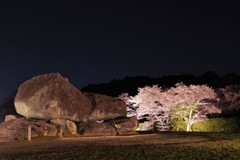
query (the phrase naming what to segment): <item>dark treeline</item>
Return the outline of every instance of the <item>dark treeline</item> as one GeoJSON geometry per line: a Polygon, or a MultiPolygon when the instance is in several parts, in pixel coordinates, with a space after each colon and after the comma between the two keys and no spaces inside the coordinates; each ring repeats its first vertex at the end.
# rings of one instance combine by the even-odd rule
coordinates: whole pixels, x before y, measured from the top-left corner
{"type": "Polygon", "coordinates": [[[86,92],[91,92],[103,94],[116,97],[122,93],[128,93],[133,96],[137,94],[137,90],[139,87],[143,87],[147,85],[156,85],[156,84],[165,88],[168,88],[173,86],[177,83],[182,82],[187,85],[193,84],[194,85],[198,85],[205,84],[213,88],[219,88],[224,87],[228,85],[235,84],[240,84],[240,76],[233,73],[231,73],[221,76],[218,75],[214,72],[206,72],[200,76],[190,75],[192,74],[173,75],[163,76],[155,78],[153,78],[145,76],[127,77],[123,79],[119,80],[113,80],[108,83],[94,84],[90,84],[82,88],[81,87],[81,91],[86,92]]]}
{"type": "Polygon", "coordinates": [[[4,119],[5,115],[15,115],[17,114],[14,106],[14,98],[10,97],[5,99],[4,99],[2,103],[0,105],[0,124],[4,119]]]}
{"type": "Polygon", "coordinates": [[[9,95],[10,96],[6,98],[1,100],[0,105],[0,124],[4,119],[5,115],[15,115],[17,114],[14,106],[14,98],[17,92],[18,91],[14,91],[9,95]]]}

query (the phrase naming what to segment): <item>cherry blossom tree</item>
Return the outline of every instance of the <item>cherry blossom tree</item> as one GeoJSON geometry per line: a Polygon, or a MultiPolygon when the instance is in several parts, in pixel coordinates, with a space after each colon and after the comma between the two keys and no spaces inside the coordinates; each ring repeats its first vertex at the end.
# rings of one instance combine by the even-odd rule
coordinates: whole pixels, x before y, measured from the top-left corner
{"type": "Polygon", "coordinates": [[[175,103],[175,107],[172,110],[171,119],[176,128],[177,126],[178,128],[179,123],[184,124],[185,122],[186,126],[185,130],[187,131],[191,131],[191,126],[195,123],[202,120],[206,119],[207,114],[214,113],[219,113],[222,111],[213,104],[213,102],[217,100],[217,96],[214,90],[206,85],[193,85],[187,86],[181,83],[179,83],[174,86],[168,90],[168,94],[171,98],[171,100],[175,103]]]}
{"type": "Polygon", "coordinates": [[[141,88],[138,89],[138,93],[137,95],[133,97],[129,97],[125,94],[121,95],[120,97],[125,101],[128,106],[128,116],[135,116],[140,120],[145,120],[143,124],[142,125],[141,130],[154,130],[154,127],[155,128],[160,131],[164,131],[169,129],[170,126],[169,122],[170,118],[169,113],[170,115],[170,108],[166,106],[163,106],[160,101],[164,93],[161,88],[156,85],[152,85],[154,86],[148,86],[141,88]]]}
{"type": "Polygon", "coordinates": [[[170,119],[172,124],[172,125],[178,129],[179,126],[186,126],[183,130],[191,131],[191,126],[195,123],[199,121],[203,120],[207,118],[207,114],[214,113],[220,113],[220,109],[219,109],[212,103],[216,101],[217,96],[214,90],[206,85],[193,85],[187,86],[182,83],[178,83],[173,87],[169,89],[164,90],[160,87],[156,85],[152,86],[148,86],[138,89],[138,94],[133,97],[124,94],[120,96],[128,105],[128,116],[136,116],[140,120],[145,120],[142,127],[142,130],[150,130],[156,128],[157,130],[162,131],[168,130],[170,127],[170,119]]]}
{"type": "Polygon", "coordinates": [[[122,94],[117,97],[117,98],[122,100],[126,103],[127,107],[127,117],[130,117],[137,116],[136,108],[137,108],[132,101],[131,103],[132,98],[133,99],[131,96],[130,97],[128,93],[122,93],[122,94]]]}

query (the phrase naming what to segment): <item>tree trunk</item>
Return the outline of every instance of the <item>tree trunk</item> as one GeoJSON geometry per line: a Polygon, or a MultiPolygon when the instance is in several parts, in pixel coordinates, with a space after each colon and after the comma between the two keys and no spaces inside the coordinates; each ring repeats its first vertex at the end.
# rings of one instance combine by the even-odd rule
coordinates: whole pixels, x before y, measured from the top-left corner
{"type": "Polygon", "coordinates": [[[192,131],[191,126],[192,126],[189,122],[187,125],[187,132],[191,132],[192,131]]]}
{"type": "Polygon", "coordinates": [[[190,109],[188,120],[187,123],[187,132],[191,132],[192,131],[191,128],[192,123],[191,122],[192,120],[193,108],[190,109]]]}

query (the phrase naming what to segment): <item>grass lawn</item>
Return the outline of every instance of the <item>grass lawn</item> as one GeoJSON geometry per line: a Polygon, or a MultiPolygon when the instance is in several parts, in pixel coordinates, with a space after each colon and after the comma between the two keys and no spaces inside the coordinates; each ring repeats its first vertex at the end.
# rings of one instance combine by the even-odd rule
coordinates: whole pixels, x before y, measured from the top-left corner
{"type": "Polygon", "coordinates": [[[86,160],[91,159],[97,159],[116,160],[121,159],[126,160],[131,159],[138,160],[144,160],[151,159],[155,160],[160,159],[181,159],[185,160],[205,159],[236,159],[236,160],[240,159],[240,133],[161,133],[157,134],[144,134],[132,136],[99,137],[87,137],[67,138],[61,139],[49,137],[36,138],[31,142],[24,141],[4,143],[0,143],[0,160],[6,160],[10,159],[17,160],[36,160],[41,159],[65,160],[82,159],[86,160]]]}

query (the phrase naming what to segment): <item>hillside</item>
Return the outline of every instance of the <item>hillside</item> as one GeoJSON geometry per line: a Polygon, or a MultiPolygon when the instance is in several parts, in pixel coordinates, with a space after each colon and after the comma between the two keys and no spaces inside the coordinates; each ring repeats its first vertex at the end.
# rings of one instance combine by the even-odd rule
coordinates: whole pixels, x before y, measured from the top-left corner
{"type": "Polygon", "coordinates": [[[114,97],[119,95],[122,93],[128,93],[131,95],[135,95],[137,94],[137,90],[139,87],[143,87],[147,85],[154,85],[156,84],[166,88],[173,86],[177,83],[182,82],[187,85],[193,84],[195,85],[206,84],[211,87],[216,88],[224,87],[224,86],[232,84],[240,84],[240,76],[233,73],[225,74],[227,75],[220,76],[213,72],[206,72],[200,76],[191,75],[191,74],[172,75],[157,77],[156,78],[144,76],[129,77],[125,77],[124,79],[116,79],[111,81],[107,83],[94,84],[90,84],[80,89],[81,91],[86,92],[91,92],[114,96],[114,97]]]}

